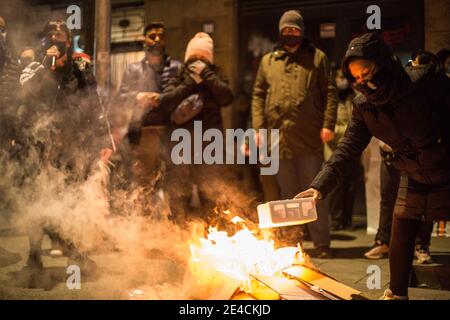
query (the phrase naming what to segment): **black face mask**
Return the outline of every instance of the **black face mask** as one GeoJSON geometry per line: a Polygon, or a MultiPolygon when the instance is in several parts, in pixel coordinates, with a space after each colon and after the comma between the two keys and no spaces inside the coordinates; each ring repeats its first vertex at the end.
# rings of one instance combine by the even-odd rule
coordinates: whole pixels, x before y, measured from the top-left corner
{"type": "Polygon", "coordinates": [[[370,81],[367,81],[361,84],[353,84],[354,88],[360,92],[372,103],[378,105],[384,104],[388,102],[393,96],[395,88],[396,79],[394,75],[389,68],[382,68],[377,71],[374,75],[370,81]]]}
{"type": "Polygon", "coordinates": [[[377,90],[367,84],[369,82],[364,82],[366,83],[358,84],[353,84],[353,87],[358,91],[362,93],[367,97],[374,93],[377,90]]]}
{"type": "Polygon", "coordinates": [[[45,51],[49,49],[51,47],[55,45],[60,53],[60,57],[59,58],[63,57],[66,53],[67,52],[66,43],[65,41],[52,41],[52,40],[48,38],[44,38],[42,41],[42,47],[44,50],[45,51]]]}
{"type": "Polygon", "coordinates": [[[294,47],[301,44],[302,40],[301,36],[289,35],[281,35],[280,38],[280,40],[282,44],[290,47],[294,47]]]}
{"type": "Polygon", "coordinates": [[[51,45],[55,45],[58,49],[58,50],[60,53],[60,57],[64,56],[66,53],[66,42],[64,41],[56,41],[51,45]]]}

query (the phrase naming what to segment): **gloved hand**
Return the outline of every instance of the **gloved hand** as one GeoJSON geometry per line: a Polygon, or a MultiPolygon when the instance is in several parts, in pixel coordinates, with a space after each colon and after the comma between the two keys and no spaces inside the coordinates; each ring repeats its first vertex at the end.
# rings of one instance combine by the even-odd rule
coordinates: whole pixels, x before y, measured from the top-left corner
{"type": "Polygon", "coordinates": [[[200,60],[196,60],[188,65],[188,68],[190,76],[192,77],[197,84],[201,83],[203,80],[204,79],[200,76],[203,71],[207,66],[206,63],[200,60]]]}
{"type": "Polygon", "coordinates": [[[206,67],[207,66],[206,63],[200,60],[196,60],[188,65],[188,69],[193,73],[200,75],[206,67]]]}
{"type": "Polygon", "coordinates": [[[41,63],[37,62],[32,62],[30,65],[23,70],[21,75],[20,76],[20,83],[22,86],[27,82],[33,78],[42,70],[44,70],[44,66],[41,63]]]}

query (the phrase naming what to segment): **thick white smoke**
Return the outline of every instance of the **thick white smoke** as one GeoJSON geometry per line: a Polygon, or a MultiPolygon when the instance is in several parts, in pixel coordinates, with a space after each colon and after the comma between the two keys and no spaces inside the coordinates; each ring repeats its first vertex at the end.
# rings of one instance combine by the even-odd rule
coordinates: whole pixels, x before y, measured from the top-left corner
{"type": "MultiPolygon", "coordinates": [[[[12,120],[7,121],[14,130],[1,130],[0,135],[1,145],[0,156],[0,214],[10,217],[10,228],[19,230],[20,234],[37,234],[49,226],[63,238],[74,244],[79,251],[90,255],[98,265],[98,287],[104,290],[126,291],[140,287],[146,292],[141,297],[159,299],[172,299],[185,298],[179,289],[182,285],[183,276],[190,254],[189,245],[204,235],[205,221],[176,223],[169,217],[170,212],[163,201],[150,201],[155,197],[161,196],[157,188],[146,190],[129,183],[120,189],[110,185],[113,176],[121,173],[113,167],[111,172],[85,149],[70,143],[70,137],[60,137],[52,130],[65,122],[64,113],[57,113],[50,109],[32,103],[27,105],[3,104],[0,116],[12,120]],[[62,163],[70,162],[70,169],[63,165],[56,165],[45,151],[59,149],[67,152],[62,152],[62,163]],[[11,157],[11,150],[17,150],[17,155],[11,157]],[[86,167],[90,167],[89,174],[84,176],[86,167]],[[17,137],[11,136],[11,132],[17,132],[17,137]],[[115,272],[120,276],[110,277],[115,272]]],[[[218,207],[229,209],[242,217],[248,214],[253,200],[220,176],[201,177],[210,183],[208,198],[216,199],[218,207]]],[[[15,44],[32,46],[29,33],[14,31],[15,44]]],[[[15,1],[15,10],[7,12],[27,12],[34,9],[15,1]]],[[[163,188],[175,191],[182,187],[175,178],[163,188]]],[[[127,129],[131,118],[127,112],[119,127],[127,129]]],[[[32,27],[34,31],[44,25],[46,21],[41,21],[32,27]]],[[[21,20],[19,31],[27,30],[21,20]]],[[[171,202],[172,206],[181,205],[171,202]]],[[[74,132],[79,128],[71,128],[74,132]]]]}

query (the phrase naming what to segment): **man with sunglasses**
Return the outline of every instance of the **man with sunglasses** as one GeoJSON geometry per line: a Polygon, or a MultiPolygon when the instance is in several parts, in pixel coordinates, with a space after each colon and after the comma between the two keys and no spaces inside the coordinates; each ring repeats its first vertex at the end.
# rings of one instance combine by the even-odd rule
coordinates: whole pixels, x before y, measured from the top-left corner
{"type": "Polygon", "coordinates": [[[390,162],[398,170],[403,171],[407,178],[401,183],[394,209],[389,249],[390,285],[382,298],[388,300],[408,300],[408,285],[414,254],[416,237],[424,221],[449,220],[450,216],[450,110],[450,97],[440,76],[427,67],[404,69],[399,60],[376,33],[368,33],[351,40],[343,61],[343,69],[346,77],[360,93],[355,99],[355,107],[347,130],[337,149],[306,191],[299,193],[296,197],[313,196],[316,200],[324,198],[346,175],[352,162],[359,158],[373,136],[388,144],[392,149],[390,162]]]}
{"type": "MultiPolygon", "coordinates": [[[[182,66],[181,62],[172,59],[165,53],[165,30],[163,22],[152,22],[144,28],[144,45],[145,57],[140,61],[128,65],[123,75],[119,91],[118,103],[114,106],[115,124],[115,131],[125,131],[131,150],[131,161],[124,161],[132,163],[131,172],[134,181],[147,187],[152,178],[152,174],[160,163],[162,155],[157,145],[163,144],[164,128],[168,123],[167,117],[160,105],[159,96],[165,86],[179,74],[182,66]]],[[[118,133],[119,139],[123,138],[118,133]]]]}

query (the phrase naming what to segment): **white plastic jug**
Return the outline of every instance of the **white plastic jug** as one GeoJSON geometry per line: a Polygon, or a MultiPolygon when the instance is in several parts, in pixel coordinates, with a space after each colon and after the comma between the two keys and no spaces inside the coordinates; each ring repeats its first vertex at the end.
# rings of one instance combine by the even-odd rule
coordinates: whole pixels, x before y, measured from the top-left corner
{"type": "Polygon", "coordinates": [[[258,205],[257,209],[259,221],[259,229],[287,226],[305,224],[317,220],[317,214],[315,202],[311,196],[306,198],[293,199],[273,201],[258,205]]]}

